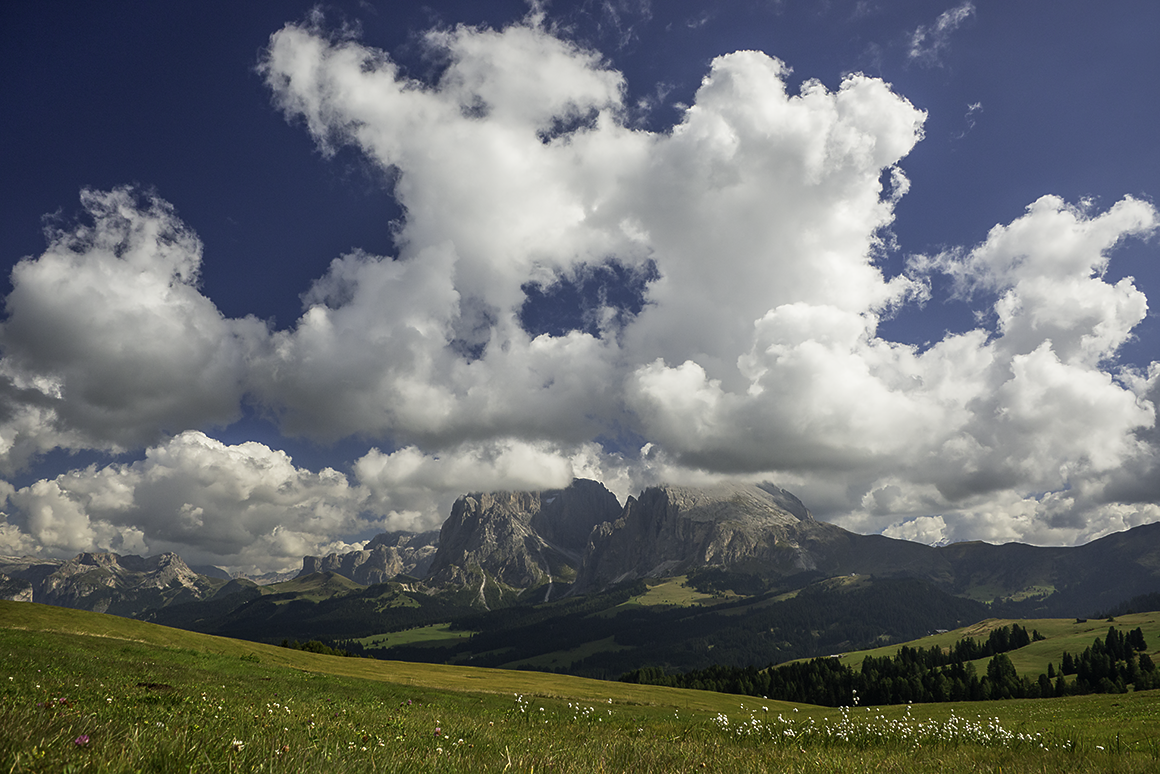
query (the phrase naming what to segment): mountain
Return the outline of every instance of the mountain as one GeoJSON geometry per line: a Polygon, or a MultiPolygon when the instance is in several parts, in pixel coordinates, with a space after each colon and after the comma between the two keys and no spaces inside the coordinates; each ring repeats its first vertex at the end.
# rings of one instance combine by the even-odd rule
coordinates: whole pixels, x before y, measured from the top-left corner
{"type": "Polygon", "coordinates": [[[541,492],[502,492],[465,495],[456,501],[440,533],[438,550],[433,559],[426,583],[435,588],[464,588],[473,590],[478,601],[484,607],[516,592],[547,585],[543,599],[551,598],[553,584],[569,584],[574,577],[590,535],[596,526],[616,518],[622,510],[617,498],[598,482],[578,478],[566,488],[541,492]]]}
{"type": "Polygon", "coordinates": [[[812,579],[851,574],[919,577],[945,586],[953,577],[953,569],[928,546],[877,536],[858,535],[831,524],[817,521],[796,496],[770,484],[754,485],[726,484],[701,488],[669,486],[651,487],[628,501],[619,519],[602,525],[592,533],[575,586],[578,591],[585,592],[632,579],[681,575],[703,568],[717,568],[770,581],[797,575],[812,579]]]}
{"type": "Polygon", "coordinates": [[[729,485],[701,488],[663,486],[650,488],[628,501],[616,520],[602,524],[592,532],[572,592],[588,593],[639,578],[661,578],[714,569],[718,583],[732,583],[753,590],[800,578],[799,586],[820,578],[865,574],[880,578],[914,578],[928,582],[948,593],[990,604],[996,614],[1019,616],[1081,616],[1160,589],[1160,524],[1145,525],[1077,547],[1039,547],[1014,543],[998,545],[976,542],[934,547],[877,535],[860,535],[815,519],[797,498],[773,485],[729,485]]]}
{"type": "Polygon", "coordinates": [[[1160,588],[1160,524],[1146,525],[1074,548],[966,543],[938,547],[854,533],[815,519],[799,499],[774,485],[660,486],[646,489],[623,505],[597,481],[578,480],[558,491],[473,493],[458,499],[439,533],[383,533],[360,551],[305,558],[295,580],[264,586],[243,578],[229,581],[197,574],[172,553],[150,558],[84,553],[67,562],[0,556],[0,596],[128,615],[205,632],[278,642],[281,638],[347,640],[349,649],[378,648],[377,655],[567,670],[614,676],[618,668],[658,661],[679,669],[718,663],[759,663],[887,642],[989,616],[1084,617],[1160,588]],[[375,645],[365,638],[438,622],[458,629],[445,644],[375,645]]]}
{"type": "Polygon", "coordinates": [[[297,577],[302,577],[317,573],[335,573],[363,585],[369,585],[386,582],[402,574],[420,578],[425,577],[435,555],[440,532],[432,531],[422,533],[398,532],[380,534],[371,540],[363,550],[339,554],[333,553],[323,557],[307,556],[303,558],[303,566],[297,577]]]}
{"type": "Polygon", "coordinates": [[[997,545],[976,542],[955,544],[934,550],[946,558],[955,578],[949,587],[953,593],[990,602],[996,611],[1004,615],[1031,617],[1088,616],[1099,610],[1110,608],[1131,598],[1160,590],[1160,522],[1114,533],[1078,547],[1039,547],[1016,543],[997,545]]]}
{"type": "MultiPolygon", "coordinates": [[[[146,558],[138,556],[107,553],[83,553],[67,561],[38,559],[33,557],[0,557],[0,572],[6,579],[1,588],[15,590],[18,598],[48,604],[133,617],[148,610],[182,602],[198,601],[213,595],[227,581],[200,575],[189,568],[176,554],[168,553],[146,558]]],[[[12,598],[5,590],[5,598],[12,598]]]]}
{"type": "Polygon", "coordinates": [[[264,586],[291,580],[298,576],[302,572],[299,570],[292,570],[290,571],[273,571],[257,574],[250,574],[240,573],[233,577],[235,580],[242,579],[249,580],[260,586],[264,586]]]}
{"type": "Polygon", "coordinates": [[[28,602],[33,601],[34,591],[32,584],[25,580],[14,579],[0,572],[0,599],[9,601],[28,602]]]}
{"type": "Polygon", "coordinates": [[[683,575],[693,569],[709,566],[740,567],[761,564],[766,571],[788,574],[815,569],[816,561],[797,541],[798,526],[818,524],[804,507],[787,509],[786,503],[802,504],[783,490],[730,484],[704,488],[665,486],[646,489],[638,499],[630,498],[617,520],[601,524],[591,534],[576,583],[577,591],[597,589],[636,578],[683,575]]]}

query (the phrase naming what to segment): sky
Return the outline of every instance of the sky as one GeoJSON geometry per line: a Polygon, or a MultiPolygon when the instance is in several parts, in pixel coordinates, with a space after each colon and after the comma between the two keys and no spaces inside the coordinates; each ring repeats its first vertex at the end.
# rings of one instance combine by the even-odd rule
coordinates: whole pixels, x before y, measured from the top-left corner
{"type": "Polygon", "coordinates": [[[357,549],[379,531],[436,529],[463,492],[564,487],[574,476],[599,479],[623,500],[649,485],[769,480],[797,494],[817,517],[850,529],[935,544],[967,540],[1071,546],[1160,518],[1160,328],[1153,302],[1160,297],[1159,5],[1150,0],[1080,1],[575,0],[571,2],[125,2],[60,6],[17,0],[0,8],[0,295],[0,553],[68,557],[81,551],[164,552],[246,573],[292,568],[305,556],[357,549]]]}

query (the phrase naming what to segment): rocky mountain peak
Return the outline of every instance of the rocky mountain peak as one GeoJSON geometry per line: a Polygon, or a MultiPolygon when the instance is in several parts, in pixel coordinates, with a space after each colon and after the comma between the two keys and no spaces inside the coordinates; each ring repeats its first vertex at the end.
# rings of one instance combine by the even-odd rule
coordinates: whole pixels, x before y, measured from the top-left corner
{"type": "Polygon", "coordinates": [[[55,560],[31,561],[26,557],[20,559],[0,557],[0,572],[31,585],[33,601],[125,615],[132,615],[147,609],[173,603],[203,598],[212,591],[212,582],[195,572],[175,553],[166,553],[150,557],[99,552],[84,552],[66,561],[55,560]]]}
{"type": "Polygon", "coordinates": [[[640,503],[661,504],[671,513],[692,522],[716,522],[738,520],[753,524],[790,526],[802,521],[813,521],[812,516],[800,501],[790,493],[768,484],[760,485],[723,483],[704,487],[690,487],[667,485],[646,489],[639,498],[640,503]]]}
{"type": "Polygon", "coordinates": [[[616,497],[598,482],[578,479],[564,489],[535,492],[496,492],[465,495],[457,500],[441,531],[439,547],[431,566],[430,582],[436,585],[455,584],[479,587],[480,601],[486,604],[485,588],[488,578],[510,588],[524,589],[572,576],[592,529],[605,521],[616,518],[621,509],[616,497]]]}
{"type": "Polygon", "coordinates": [[[775,486],[726,483],[706,487],[662,486],[648,488],[636,499],[630,499],[619,519],[602,525],[592,533],[575,586],[580,592],[640,577],[678,575],[703,566],[738,566],[754,562],[786,573],[815,568],[814,559],[798,540],[800,534],[813,530],[817,524],[799,499],[775,486]]]}

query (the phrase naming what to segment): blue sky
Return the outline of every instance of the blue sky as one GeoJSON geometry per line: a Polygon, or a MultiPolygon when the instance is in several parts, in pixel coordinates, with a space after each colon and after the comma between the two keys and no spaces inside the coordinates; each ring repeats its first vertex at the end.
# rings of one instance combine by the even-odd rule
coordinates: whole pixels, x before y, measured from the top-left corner
{"type": "Polygon", "coordinates": [[[302,554],[345,549],[383,529],[436,527],[464,491],[560,486],[576,474],[604,480],[622,499],[657,481],[772,480],[799,495],[819,516],[852,529],[932,542],[971,539],[1069,545],[1160,518],[1155,407],[1159,391],[1157,227],[1160,9],[1152,2],[609,2],[563,3],[130,3],[59,10],[25,1],[0,10],[3,274],[0,552],[63,555],[94,549],[142,553],[175,550],[191,560],[250,570],[293,566],[302,554]]]}

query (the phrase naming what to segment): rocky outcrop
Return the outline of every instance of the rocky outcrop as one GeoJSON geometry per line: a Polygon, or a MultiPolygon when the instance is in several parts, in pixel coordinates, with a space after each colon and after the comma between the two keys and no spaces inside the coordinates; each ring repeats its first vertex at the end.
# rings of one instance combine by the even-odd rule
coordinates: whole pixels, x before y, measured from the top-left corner
{"type": "Polygon", "coordinates": [[[15,581],[26,583],[32,590],[32,601],[53,605],[133,616],[147,610],[179,602],[200,600],[212,595],[222,582],[207,578],[192,571],[177,554],[167,553],[151,557],[85,552],[68,561],[34,559],[30,557],[0,557],[0,571],[15,581]]]}
{"type": "Polygon", "coordinates": [[[565,489],[536,492],[503,492],[470,494],[457,500],[441,531],[438,551],[433,561],[428,583],[437,586],[456,585],[479,589],[480,601],[487,605],[486,584],[490,580],[509,589],[522,589],[571,580],[593,527],[617,516],[622,509],[616,497],[598,482],[578,479],[565,489]]]}
{"type": "Polygon", "coordinates": [[[724,484],[702,488],[663,486],[646,489],[637,499],[630,498],[618,519],[600,525],[591,535],[575,586],[579,593],[638,578],[680,575],[696,568],[714,566],[735,568],[760,567],[762,574],[788,574],[815,569],[819,558],[802,539],[832,527],[816,522],[802,503],[791,494],[772,485],[724,484]]]}
{"type": "Polygon", "coordinates": [[[384,533],[377,536],[368,543],[365,549],[341,554],[333,553],[323,557],[307,556],[303,558],[303,567],[297,577],[319,572],[332,572],[364,585],[383,583],[402,575],[422,578],[426,576],[437,549],[440,532],[431,531],[422,533],[400,532],[384,533]]]}
{"type": "Polygon", "coordinates": [[[24,602],[25,601],[29,602],[33,601],[33,586],[28,581],[13,579],[0,572],[0,600],[24,602]]]}

